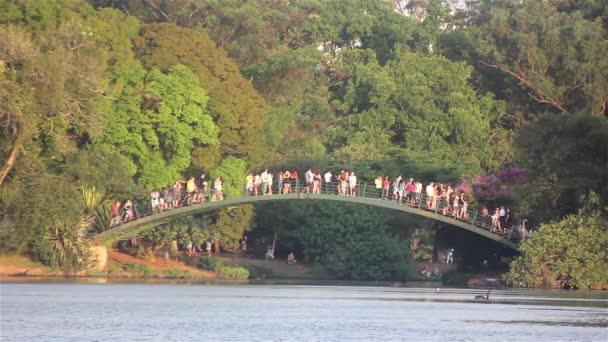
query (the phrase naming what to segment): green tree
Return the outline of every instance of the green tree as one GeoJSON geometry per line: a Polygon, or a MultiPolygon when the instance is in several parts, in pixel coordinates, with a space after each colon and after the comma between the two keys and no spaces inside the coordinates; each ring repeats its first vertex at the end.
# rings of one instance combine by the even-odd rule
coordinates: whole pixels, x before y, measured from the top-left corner
{"type": "Polygon", "coordinates": [[[568,216],[559,221],[542,225],[539,231],[532,234],[530,238],[522,242],[520,246],[521,255],[514,260],[510,267],[510,271],[505,277],[508,283],[516,286],[527,287],[562,288],[589,288],[608,283],[608,226],[605,217],[600,216],[599,212],[593,213],[587,213],[582,211],[577,214],[568,216]]]}
{"type": "Polygon", "coordinates": [[[303,248],[305,260],[312,263],[319,263],[335,274],[340,278],[347,279],[376,280],[403,279],[406,275],[407,245],[402,243],[387,233],[386,216],[374,209],[355,205],[337,204],[327,202],[311,204],[301,218],[302,224],[298,235],[303,248]]]}
{"type": "Polygon", "coordinates": [[[264,124],[265,102],[248,81],[242,77],[236,64],[229,59],[223,51],[216,48],[214,43],[203,34],[192,30],[178,27],[172,24],[145,25],[141,32],[141,37],[136,40],[136,51],[146,67],[165,69],[177,64],[182,64],[190,68],[198,78],[202,86],[209,91],[208,111],[213,117],[220,130],[220,145],[224,155],[235,155],[243,158],[253,165],[261,162],[264,151],[259,138],[261,130],[264,124]]]}
{"type": "Polygon", "coordinates": [[[503,160],[498,160],[488,144],[493,138],[491,124],[502,115],[505,106],[488,94],[478,94],[468,83],[472,69],[464,63],[454,63],[442,57],[436,57],[404,51],[383,66],[378,63],[372,50],[344,52],[343,64],[349,75],[342,92],[335,92],[339,97],[341,111],[351,114],[340,121],[341,127],[333,132],[333,143],[339,147],[343,145],[352,151],[356,146],[361,146],[359,158],[367,158],[371,155],[399,155],[423,161],[427,164],[437,166],[452,165],[462,172],[476,172],[482,169],[495,169],[503,160]]]}
{"type": "Polygon", "coordinates": [[[139,183],[148,189],[166,186],[176,179],[180,178],[181,174],[191,163],[191,152],[196,145],[218,145],[219,130],[206,110],[207,97],[204,89],[200,87],[198,78],[186,66],[180,65],[173,66],[164,73],[155,68],[146,74],[142,66],[135,60],[124,64],[117,64],[113,69],[112,74],[119,96],[113,103],[111,110],[107,112],[104,134],[100,142],[112,145],[134,162],[139,183]]]}
{"type": "Polygon", "coordinates": [[[501,72],[514,80],[527,91],[530,98],[547,109],[556,112],[575,112],[582,109],[591,112],[596,116],[605,116],[608,100],[608,61],[605,57],[608,53],[608,31],[600,18],[591,20],[584,17],[588,14],[581,10],[560,11],[558,6],[560,2],[544,1],[525,1],[514,4],[502,1],[485,1],[473,6],[472,33],[484,64],[501,72]]]}
{"type": "Polygon", "coordinates": [[[604,205],[608,203],[608,138],[608,120],[583,113],[577,114],[562,113],[564,114],[545,114],[532,124],[522,128],[515,139],[517,164],[529,170],[527,179],[522,185],[520,202],[529,203],[539,220],[549,220],[554,217],[577,212],[579,204],[577,201],[580,196],[592,191],[596,192],[604,205]]]}

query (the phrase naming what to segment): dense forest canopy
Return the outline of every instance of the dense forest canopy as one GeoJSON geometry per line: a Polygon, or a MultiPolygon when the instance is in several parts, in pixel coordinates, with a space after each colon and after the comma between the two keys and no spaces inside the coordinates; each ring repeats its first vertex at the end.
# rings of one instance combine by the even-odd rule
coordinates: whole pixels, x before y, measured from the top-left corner
{"type": "MultiPolygon", "coordinates": [[[[84,233],[106,229],[99,216],[107,215],[111,201],[147,196],[146,191],[170,186],[175,180],[205,174],[224,177],[228,188],[241,190],[247,171],[283,166],[346,167],[363,171],[362,178],[406,173],[425,182],[433,180],[459,182],[465,176],[494,174],[508,167],[523,167],[527,173],[515,186],[518,195],[512,206],[536,225],[579,213],[582,197],[597,193],[597,215],[607,215],[608,195],[608,6],[601,0],[572,1],[320,0],[0,0],[0,250],[30,254],[51,265],[77,265],[86,253],[82,238],[84,233]]],[[[264,224],[263,207],[243,206],[174,224],[183,235],[148,234],[153,245],[185,235],[194,240],[211,239],[224,246],[234,246],[245,231],[264,224]]],[[[332,213],[352,210],[336,206],[335,211],[315,210],[315,220],[286,220],[285,227],[303,232],[293,235],[309,261],[328,265],[346,278],[391,278],[399,267],[374,270],[329,262],[332,255],[314,252],[311,241],[318,226],[349,226],[349,222],[332,222],[332,213]]],[[[394,248],[393,224],[360,220],[357,231],[387,248],[394,248]]],[[[312,209],[279,207],[276,211],[296,217],[312,209]]],[[[393,263],[404,263],[405,254],[386,254],[393,263]]],[[[357,261],[363,265],[375,263],[373,259],[357,261]]]]}

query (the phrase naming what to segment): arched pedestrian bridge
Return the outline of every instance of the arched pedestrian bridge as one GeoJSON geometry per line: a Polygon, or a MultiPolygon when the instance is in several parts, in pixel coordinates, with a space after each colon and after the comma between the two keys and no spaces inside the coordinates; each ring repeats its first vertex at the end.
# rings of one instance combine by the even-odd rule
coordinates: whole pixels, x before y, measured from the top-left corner
{"type": "MultiPolygon", "coordinates": [[[[397,210],[446,223],[458,228],[465,229],[493,240],[514,249],[518,249],[520,235],[514,227],[503,227],[504,232],[492,232],[490,218],[480,216],[478,208],[469,208],[465,216],[457,219],[449,212],[444,215],[443,210],[443,201],[439,200],[435,208],[428,209],[427,195],[420,193],[414,202],[404,203],[400,201],[379,198],[373,185],[360,183],[355,196],[339,195],[332,191],[325,191],[314,194],[297,187],[294,192],[286,194],[246,195],[235,196],[216,201],[207,201],[203,203],[180,207],[145,216],[138,212],[139,218],[130,222],[119,225],[90,237],[92,244],[109,246],[118,241],[132,237],[143,231],[162,224],[170,222],[178,218],[229,207],[245,204],[273,201],[302,200],[324,200],[354,203],[397,210]]],[[[326,187],[326,189],[335,189],[335,187],[326,187]]]]}

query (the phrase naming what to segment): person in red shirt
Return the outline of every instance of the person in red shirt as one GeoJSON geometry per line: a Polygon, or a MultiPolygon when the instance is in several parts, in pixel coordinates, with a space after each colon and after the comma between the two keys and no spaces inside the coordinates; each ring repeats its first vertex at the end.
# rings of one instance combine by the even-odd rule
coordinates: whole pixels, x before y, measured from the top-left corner
{"type": "Polygon", "coordinates": [[[384,190],[383,195],[383,199],[387,199],[389,195],[390,183],[389,177],[387,176],[385,176],[383,180],[383,188],[384,190]]]}
{"type": "Polygon", "coordinates": [[[111,219],[109,227],[112,227],[117,225],[120,224],[120,211],[121,203],[117,200],[113,205],[111,209],[111,219]]]}
{"type": "Polygon", "coordinates": [[[298,175],[299,176],[298,172],[294,170],[294,171],[291,172],[291,185],[292,189],[296,189],[297,192],[298,179],[298,175]]]}

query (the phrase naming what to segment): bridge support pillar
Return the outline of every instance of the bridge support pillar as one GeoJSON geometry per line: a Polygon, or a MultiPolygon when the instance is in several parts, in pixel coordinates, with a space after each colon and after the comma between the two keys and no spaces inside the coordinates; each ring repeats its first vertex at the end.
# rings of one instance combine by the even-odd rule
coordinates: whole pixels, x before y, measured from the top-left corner
{"type": "Polygon", "coordinates": [[[89,270],[100,271],[104,271],[106,267],[108,259],[108,251],[106,246],[90,246],[89,250],[90,252],[90,257],[89,259],[90,263],[89,270]]]}

